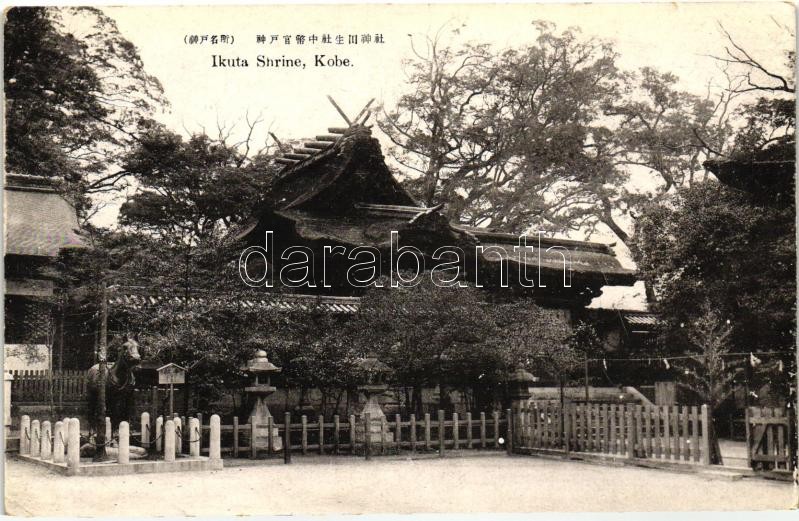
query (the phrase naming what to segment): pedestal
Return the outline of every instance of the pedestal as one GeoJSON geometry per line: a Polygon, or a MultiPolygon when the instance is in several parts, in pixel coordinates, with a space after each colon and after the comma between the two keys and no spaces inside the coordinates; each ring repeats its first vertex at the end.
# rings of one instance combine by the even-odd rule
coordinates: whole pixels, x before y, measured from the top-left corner
{"type": "MultiPolygon", "coordinates": [[[[269,430],[266,426],[271,415],[266,404],[266,396],[260,396],[255,396],[255,404],[251,413],[251,420],[258,425],[264,425],[264,427],[257,427],[256,430],[255,446],[259,449],[268,449],[269,439],[268,441],[269,430]]],[[[279,435],[279,431],[273,417],[272,438],[272,448],[274,452],[281,451],[283,448],[282,441],[279,435]]],[[[253,391],[248,391],[251,395],[253,391]]]]}
{"type": "MultiPolygon", "coordinates": [[[[369,437],[369,441],[373,444],[379,444],[381,441],[381,428],[382,424],[385,419],[385,415],[379,405],[378,398],[379,394],[372,394],[367,397],[367,400],[362,410],[358,415],[355,430],[355,442],[363,443],[366,439],[365,428],[363,423],[365,414],[370,414],[369,437]]],[[[385,435],[385,442],[394,442],[393,433],[387,429],[385,435]]]]}

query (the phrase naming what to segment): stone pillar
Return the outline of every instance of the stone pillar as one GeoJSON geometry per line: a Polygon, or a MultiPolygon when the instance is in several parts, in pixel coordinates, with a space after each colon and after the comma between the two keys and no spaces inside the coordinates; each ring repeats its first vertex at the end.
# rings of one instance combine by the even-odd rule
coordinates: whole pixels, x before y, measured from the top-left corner
{"type": "Polygon", "coordinates": [[[124,421],[119,423],[118,432],[119,439],[118,448],[118,464],[125,464],[129,463],[129,455],[130,451],[129,442],[130,431],[128,422],[124,421]]]}
{"type": "Polygon", "coordinates": [[[4,372],[4,390],[3,394],[4,398],[4,424],[5,428],[4,431],[6,440],[10,436],[12,420],[11,419],[11,388],[13,379],[13,375],[9,372],[4,372]]]}
{"type": "Polygon", "coordinates": [[[80,426],[78,418],[73,418],[69,420],[68,431],[67,454],[68,475],[77,475],[80,463],[80,426]]]}
{"type": "Polygon", "coordinates": [[[41,441],[41,435],[40,424],[39,420],[33,420],[31,423],[31,444],[30,455],[34,457],[40,457],[41,441]]]}
{"type": "Polygon", "coordinates": [[[53,463],[65,463],[65,443],[64,443],[66,434],[64,431],[64,423],[61,421],[56,421],[53,432],[53,463]]]}
{"type": "Polygon", "coordinates": [[[48,421],[43,421],[41,429],[41,459],[47,460],[51,459],[52,455],[52,451],[51,438],[52,434],[51,429],[51,423],[48,421]]]}
{"type": "Polygon", "coordinates": [[[213,414],[210,419],[210,435],[209,458],[213,460],[221,459],[221,421],[219,415],[213,414]]]}
{"type": "Polygon", "coordinates": [[[150,445],[150,417],[148,412],[143,412],[141,415],[141,445],[145,450],[149,449],[150,445]]]}
{"type": "Polygon", "coordinates": [[[164,427],[164,461],[171,462],[175,462],[175,425],[174,421],[170,419],[165,422],[164,427]]]}
{"type": "Polygon", "coordinates": [[[31,426],[30,417],[27,415],[22,415],[20,423],[20,455],[30,455],[31,445],[31,426]]]}
{"type": "Polygon", "coordinates": [[[110,444],[112,440],[112,427],[111,420],[108,416],[105,419],[105,439],[106,447],[110,446],[110,444]]]}
{"type": "Polygon", "coordinates": [[[183,427],[183,423],[181,418],[176,416],[173,420],[175,427],[175,452],[178,454],[182,454],[182,449],[183,427]]]}
{"type": "Polygon", "coordinates": [[[155,429],[155,446],[156,452],[160,453],[162,451],[163,443],[163,416],[159,416],[156,420],[155,429]]]}
{"type": "Polygon", "coordinates": [[[188,437],[190,449],[190,455],[193,457],[200,457],[200,441],[201,437],[199,420],[196,418],[189,418],[189,424],[188,437]]]}

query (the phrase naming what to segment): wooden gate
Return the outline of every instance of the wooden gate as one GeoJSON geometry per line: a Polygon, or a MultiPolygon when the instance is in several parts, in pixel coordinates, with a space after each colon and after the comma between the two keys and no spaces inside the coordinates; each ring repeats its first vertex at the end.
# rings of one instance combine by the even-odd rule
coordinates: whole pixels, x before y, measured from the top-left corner
{"type": "Polygon", "coordinates": [[[792,432],[793,419],[787,410],[783,408],[761,407],[748,407],[746,411],[746,428],[748,456],[750,467],[755,470],[766,471],[777,471],[790,472],[793,468],[793,455],[796,450],[792,432]]]}

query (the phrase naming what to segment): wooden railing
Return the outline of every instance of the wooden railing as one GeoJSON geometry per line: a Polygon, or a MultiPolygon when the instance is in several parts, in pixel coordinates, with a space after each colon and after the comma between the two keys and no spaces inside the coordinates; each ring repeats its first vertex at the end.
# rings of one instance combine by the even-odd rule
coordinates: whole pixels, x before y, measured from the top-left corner
{"type": "MultiPolygon", "coordinates": [[[[327,419],[321,416],[312,419],[305,415],[299,417],[269,418],[267,423],[255,425],[250,417],[246,423],[241,423],[238,417],[233,417],[232,422],[221,426],[222,439],[221,452],[236,457],[254,457],[275,455],[276,441],[261,432],[276,432],[281,439],[281,444],[291,452],[305,454],[388,454],[406,450],[414,452],[435,451],[442,455],[447,450],[482,449],[505,449],[506,415],[499,412],[460,415],[452,414],[448,420],[442,410],[433,418],[429,413],[418,419],[413,414],[404,419],[399,415],[369,421],[371,428],[365,423],[365,418],[352,415],[343,419],[336,415],[327,419]],[[372,434],[365,436],[364,431],[372,434]]],[[[209,429],[200,419],[204,440],[209,429]]],[[[203,440],[201,451],[207,451],[206,444],[203,440]]]]}
{"type": "Polygon", "coordinates": [[[67,402],[76,402],[84,400],[86,395],[86,371],[78,370],[49,371],[45,370],[16,370],[11,372],[13,379],[11,384],[12,404],[45,404],[67,402]]]}
{"type": "Polygon", "coordinates": [[[707,429],[709,419],[707,406],[647,406],[623,404],[579,404],[567,403],[563,409],[558,402],[535,403],[514,412],[513,430],[515,446],[520,449],[546,449],[559,451],[616,455],[632,458],[642,458],[710,464],[710,442],[707,429]]]}

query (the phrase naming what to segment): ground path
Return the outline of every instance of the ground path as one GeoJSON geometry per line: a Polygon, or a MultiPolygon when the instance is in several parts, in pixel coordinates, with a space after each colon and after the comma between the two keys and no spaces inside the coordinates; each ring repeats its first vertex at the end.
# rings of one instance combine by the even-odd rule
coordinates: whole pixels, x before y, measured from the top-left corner
{"type": "Polygon", "coordinates": [[[479,512],[689,510],[741,510],[784,509],[792,506],[795,492],[792,484],[758,479],[731,480],[642,468],[605,466],[578,462],[493,454],[420,460],[376,458],[369,462],[353,457],[295,457],[293,465],[284,465],[277,461],[261,462],[210,472],[149,474],[114,477],[63,477],[17,460],[6,461],[5,499],[6,512],[15,515],[64,516],[108,515],[113,516],[277,514],[305,513],[312,514],[352,513],[479,512]]]}

